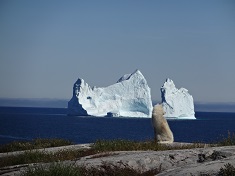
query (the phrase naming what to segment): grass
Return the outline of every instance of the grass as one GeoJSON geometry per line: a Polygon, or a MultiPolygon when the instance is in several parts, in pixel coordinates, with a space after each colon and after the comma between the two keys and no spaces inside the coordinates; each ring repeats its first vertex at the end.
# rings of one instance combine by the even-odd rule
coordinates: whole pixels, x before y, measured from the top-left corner
{"type": "Polygon", "coordinates": [[[63,146],[68,145],[72,145],[73,143],[68,140],[60,139],[42,139],[38,138],[31,141],[15,141],[11,143],[3,145],[0,145],[0,153],[16,151],[29,150],[35,149],[39,149],[53,147],[63,146]]]}
{"type": "Polygon", "coordinates": [[[220,146],[230,146],[235,145],[235,134],[233,133],[232,135],[228,130],[228,136],[227,137],[222,139],[223,140],[221,140],[216,143],[220,146]]]}
{"type": "MultiPolygon", "coordinates": [[[[78,159],[82,157],[97,154],[93,157],[103,157],[112,155],[111,151],[112,152],[117,151],[133,151],[144,150],[142,151],[151,150],[155,151],[172,150],[176,150],[196,148],[204,147],[204,145],[197,143],[188,145],[176,146],[165,145],[157,143],[154,141],[139,142],[127,140],[99,140],[93,144],[90,149],[76,150],[63,150],[56,152],[52,153],[35,151],[27,151],[21,154],[13,156],[9,156],[1,158],[0,163],[0,167],[22,164],[37,163],[42,162],[44,163],[78,159]]],[[[27,142],[20,142],[8,144],[2,147],[2,151],[5,151],[8,145],[10,151],[27,149],[28,150],[48,147],[59,146],[67,144],[71,144],[71,142],[65,140],[59,139],[35,139],[31,143],[27,142]]],[[[228,133],[228,137],[223,139],[223,140],[217,143],[220,145],[235,145],[235,136],[228,133]]]]}
{"type": "Polygon", "coordinates": [[[154,169],[144,172],[139,171],[141,170],[137,170],[129,166],[122,164],[118,166],[110,163],[106,163],[104,161],[100,167],[95,167],[75,166],[69,165],[53,164],[47,168],[41,166],[34,168],[30,168],[26,171],[22,173],[22,176],[49,176],[53,175],[60,176],[66,175],[67,176],[133,176],[131,175],[138,176],[153,176],[159,173],[160,173],[161,168],[154,169]]]}
{"type": "Polygon", "coordinates": [[[95,154],[94,150],[62,150],[54,153],[50,152],[50,153],[43,151],[39,151],[35,150],[37,151],[27,151],[21,154],[17,155],[9,156],[1,158],[0,163],[0,167],[10,166],[14,165],[25,164],[33,163],[37,163],[44,162],[42,163],[55,162],[69,160],[73,160],[77,159],[81,157],[90,155],[95,154]]]}
{"type": "Polygon", "coordinates": [[[104,140],[99,140],[91,147],[93,147],[95,151],[100,152],[119,151],[130,151],[147,150],[160,151],[167,150],[186,149],[203,147],[205,145],[197,143],[187,145],[177,146],[166,145],[158,143],[154,141],[139,142],[127,140],[108,140],[110,141],[104,140]]]}
{"type": "Polygon", "coordinates": [[[51,165],[49,168],[46,169],[45,167],[41,166],[36,167],[34,168],[30,168],[21,174],[23,176],[53,176],[51,175],[60,176],[65,176],[63,175],[72,176],[80,176],[81,174],[80,170],[74,167],[70,166],[66,166],[58,164],[51,165]]]}
{"type": "Polygon", "coordinates": [[[103,157],[112,155],[114,154],[110,152],[117,151],[129,151],[148,150],[152,150],[156,151],[165,150],[182,149],[197,148],[201,146],[199,144],[187,145],[172,147],[160,144],[153,141],[143,142],[138,142],[126,140],[115,140],[107,141],[103,140],[99,140],[93,144],[90,149],[76,150],[62,150],[57,152],[51,153],[53,152],[37,151],[38,150],[26,151],[21,154],[9,156],[1,158],[0,163],[0,167],[23,164],[36,163],[44,162],[45,163],[51,162],[80,159],[81,157],[93,155],[95,156],[92,157],[103,157]],[[98,155],[94,155],[95,154],[99,154],[98,155]]]}
{"type": "MultiPolygon", "coordinates": [[[[170,150],[175,149],[167,145],[162,145],[153,141],[142,142],[138,142],[127,140],[98,140],[98,141],[94,143],[93,148],[97,151],[120,151],[141,150],[170,150]]],[[[15,141],[13,142],[8,144],[0,145],[0,153],[27,150],[40,149],[52,147],[56,147],[70,145],[74,144],[71,141],[63,139],[44,139],[38,138],[31,141],[15,141]]],[[[211,145],[222,146],[228,146],[235,145],[235,136],[234,132],[232,135],[228,130],[228,135],[227,137],[223,137],[223,139],[218,141],[211,145]]],[[[176,149],[195,148],[203,147],[201,146],[203,145],[199,143],[195,143],[192,145],[186,145],[179,147],[177,145],[176,149]]]]}
{"type": "MultiPolygon", "coordinates": [[[[101,166],[99,167],[90,167],[80,166],[64,165],[56,163],[53,164],[48,167],[44,167],[41,165],[33,168],[29,167],[26,171],[22,172],[21,176],[49,176],[53,175],[60,176],[66,175],[67,176],[152,176],[156,175],[161,172],[161,167],[153,169],[150,170],[145,172],[141,172],[141,170],[135,169],[129,166],[122,163],[118,165],[103,162],[101,166]]],[[[235,175],[235,167],[229,163],[224,165],[224,167],[221,167],[219,171],[216,175],[221,176],[230,176],[235,175]]],[[[211,174],[207,174],[205,175],[209,175],[211,174]]]]}

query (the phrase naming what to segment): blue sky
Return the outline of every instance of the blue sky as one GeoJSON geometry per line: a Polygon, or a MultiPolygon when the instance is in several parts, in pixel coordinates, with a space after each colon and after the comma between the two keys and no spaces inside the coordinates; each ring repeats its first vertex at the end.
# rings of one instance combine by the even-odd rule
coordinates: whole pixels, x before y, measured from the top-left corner
{"type": "Polygon", "coordinates": [[[1,0],[0,7],[0,97],[11,98],[47,98],[70,99],[72,95],[72,86],[79,76],[92,86],[104,87],[114,83],[123,75],[138,69],[143,73],[151,89],[153,100],[160,100],[160,89],[166,78],[171,78],[178,88],[183,87],[187,88],[197,102],[235,102],[235,1],[231,0],[177,0],[156,0],[152,1],[124,0],[77,1],[27,0],[1,0]]]}

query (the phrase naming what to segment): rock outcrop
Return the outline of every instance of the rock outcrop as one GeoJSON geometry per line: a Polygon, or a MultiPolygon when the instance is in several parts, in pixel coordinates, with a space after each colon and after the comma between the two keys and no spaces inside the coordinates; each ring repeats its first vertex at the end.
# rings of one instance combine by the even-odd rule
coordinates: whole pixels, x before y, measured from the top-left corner
{"type": "MultiPolygon", "coordinates": [[[[99,167],[104,163],[109,163],[113,165],[122,166],[120,167],[126,166],[144,172],[155,169],[159,169],[161,171],[157,175],[162,176],[166,176],[199,175],[217,175],[219,171],[224,165],[228,163],[235,167],[235,146],[215,147],[205,147],[203,148],[199,148],[180,150],[154,151],[120,151],[104,153],[82,157],[72,161],[64,161],[58,162],[61,164],[74,166],[99,167]]],[[[54,162],[52,163],[42,163],[26,164],[6,167],[4,168],[0,168],[0,174],[4,176],[19,176],[29,167],[36,167],[40,166],[47,167],[51,164],[55,164],[54,162]]],[[[169,145],[186,145],[183,143],[174,143],[172,144],[166,144],[169,145]]],[[[89,148],[89,146],[81,146],[82,148],[87,147],[89,148]]],[[[68,150],[66,146],[63,150],[68,150]]],[[[11,156],[11,153],[6,154],[11,156]]],[[[45,153],[46,151],[49,149],[45,149],[45,153]]],[[[80,146],[75,147],[79,148],[80,146]]]]}

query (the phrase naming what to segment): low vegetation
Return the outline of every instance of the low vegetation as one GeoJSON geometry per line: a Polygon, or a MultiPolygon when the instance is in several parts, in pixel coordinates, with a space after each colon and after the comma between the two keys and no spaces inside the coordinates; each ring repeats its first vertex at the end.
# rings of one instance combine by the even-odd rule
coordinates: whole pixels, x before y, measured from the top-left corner
{"type": "Polygon", "coordinates": [[[90,149],[88,150],[63,150],[56,152],[52,153],[54,152],[36,151],[38,150],[32,151],[27,151],[21,154],[17,155],[13,155],[1,158],[0,163],[0,167],[10,166],[14,165],[25,164],[33,163],[37,163],[44,162],[42,163],[55,162],[69,160],[73,160],[78,159],[81,157],[90,155],[95,154],[94,150],[90,149]]]}
{"type": "Polygon", "coordinates": [[[223,169],[223,167],[221,168],[220,169],[219,173],[216,175],[221,176],[234,176],[235,174],[235,167],[233,166],[229,163],[227,164],[225,164],[223,169]]]}
{"type": "MultiPolygon", "coordinates": [[[[195,148],[204,147],[204,145],[199,143],[192,144],[186,145],[177,145],[175,146],[159,144],[154,141],[139,142],[126,140],[99,140],[93,144],[92,144],[90,149],[68,150],[64,149],[60,151],[54,152],[50,152],[34,150],[31,149],[36,149],[60,146],[73,144],[69,141],[60,139],[36,139],[30,142],[16,142],[2,146],[0,148],[0,152],[5,152],[23,150],[28,150],[18,155],[10,155],[6,157],[2,157],[0,160],[0,167],[10,166],[14,165],[34,163],[51,163],[60,161],[71,160],[76,160],[82,157],[87,156],[94,155],[90,157],[92,158],[103,157],[113,155],[112,151],[125,151],[152,150],[156,151],[165,150],[175,150],[195,148]]],[[[31,175],[35,172],[36,175],[41,175],[39,172],[43,173],[42,175],[54,175],[53,173],[59,171],[63,176],[63,172],[70,173],[73,175],[86,175],[86,173],[91,173],[89,175],[112,175],[106,173],[117,173],[113,175],[119,175],[119,171],[121,173],[137,172],[129,175],[140,175],[146,174],[153,175],[160,170],[159,169],[150,171],[145,173],[141,173],[125,166],[119,167],[110,164],[104,163],[100,169],[89,167],[90,168],[82,167],[76,167],[71,168],[71,166],[54,165],[49,168],[45,169],[39,167],[35,169],[30,169],[23,174],[27,175],[31,175]]],[[[217,143],[217,146],[231,145],[235,145],[235,135],[228,133],[228,137],[217,143]]],[[[229,169],[233,168],[226,165],[225,170],[220,171],[221,173],[229,169]]],[[[61,174],[54,174],[59,175],[61,174]]]]}
{"type": "Polygon", "coordinates": [[[216,143],[220,146],[230,146],[235,145],[235,134],[233,133],[232,135],[228,130],[228,136],[225,138],[224,138],[218,142],[216,143]]]}
{"type": "Polygon", "coordinates": [[[15,141],[11,143],[3,145],[0,145],[0,153],[16,151],[28,150],[37,149],[47,148],[52,147],[56,147],[69,145],[74,144],[68,140],[60,139],[42,139],[38,138],[31,141],[15,141]]]}
{"type": "Polygon", "coordinates": [[[139,142],[127,140],[109,140],[111,141],[103,140],[98,140],[92,147],[95,151],[100,152],[119,151],[131,151],[146,150],[161,151],[165,150],[186,149],[195,148],[204,147],[204,144],[196,143],[192,144],[178,145],[174,146],[170,145],[166,145],[155,142],[156,141],[139,142]]]}
{"type": "MultiPolygon", "coordinates": [[[[50,176],[52,175],[61,176],[65,175],[70,176],[133,176],[152,176],[156,175],[161,172],[161,168],[162,167],[149,170],[150,171],[142,172],[137,169],[135,169],[122,163],[118,164],[120,165],[115,165],[110,163],[106,163],[104,162],[99,168],[95,167],[76,166],[68,165],[57,164],[53,164],[46,168],[41,165],[35,168],[29,168],[24,172],[22,172],[21,176],[50,176]]],[[[235,167],[229,163],[224,165],[224,167],[221,167],[219,171],[216,175],[219,176],[231,176],[235,175],[235,167]]],[[[210,174],[201,174],[201,176],[206,176],[206,175],[210,176],[210,174]]]]}
{"type": "Polygon", "coordinates": [[[30,168],[26,171],[22,173],[22,176],[52,176],[50,175],[62,176],[66,175],[67,176],[133,176],[153,176],[159,173],[160,173],[161,168],[155,169],[150,170],[145,172],[142,172],[131,167],[123,164],[122,163],[118,166],[110,163],[106,163],[104,162],[99,168],[95,167],[77,166],[68,165],[54,164],[46,168],[42,166],[41,166],[34,168],[30,168]]]}
{"type": "Polygon", "coordinates": [[[82,149],[74,150],[70,149],[66,150],[66,149],[56,152],[50,152],[34,150],[29,150],[17,155],[10,155],[6,157],[1,158],[0,163],[0,167],[8,166],[13,165],[24,164],[44,162],[44,163],[78,159],[82,157],[97,154],[99,154],[92,157],[102,157],[112,155],[114,155],[110,152],[117,151],[128,151],[147,150],[151,150],[158,151],[162,150],[185,149],[202,147],[205,145],[201,146],[199,145],[201,144],[194,144],[178,146],[173,147],[169,145],[164,145],[157,143],[153,141],[143,142],[138,142],[126,140],[113,140],[109,141],[103,140],[99,140],[93,144],[90,149],[86,149],[80,150],[82,149]]]}

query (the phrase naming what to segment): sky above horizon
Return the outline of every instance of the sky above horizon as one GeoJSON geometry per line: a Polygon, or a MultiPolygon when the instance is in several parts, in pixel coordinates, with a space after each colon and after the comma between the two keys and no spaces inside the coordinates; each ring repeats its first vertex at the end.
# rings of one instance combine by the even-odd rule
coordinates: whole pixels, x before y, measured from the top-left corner
{"type": "Polygon", "coordinates": [[[153,100],[160,100],[160,89],[167,77],[173,80],[177,88],[183,87],[187,89],[196,102],[235,102],[235,1],[231,0],[194,0],[151,0],[147,1],[133,0],[124,0],[112,1],[106,0],[94,1],[84,1],[80,0],[68,1],[42,0],[38,1],[30,0],[1,0],[0,5],[0,98],[47,98],[68,99],[72,98],[72,90],[74,82],[79,78],[83,78],[90,86],[104,87],[113,84],[123,75],[139,69],[145,77],[151,90],[153,100]]]}

